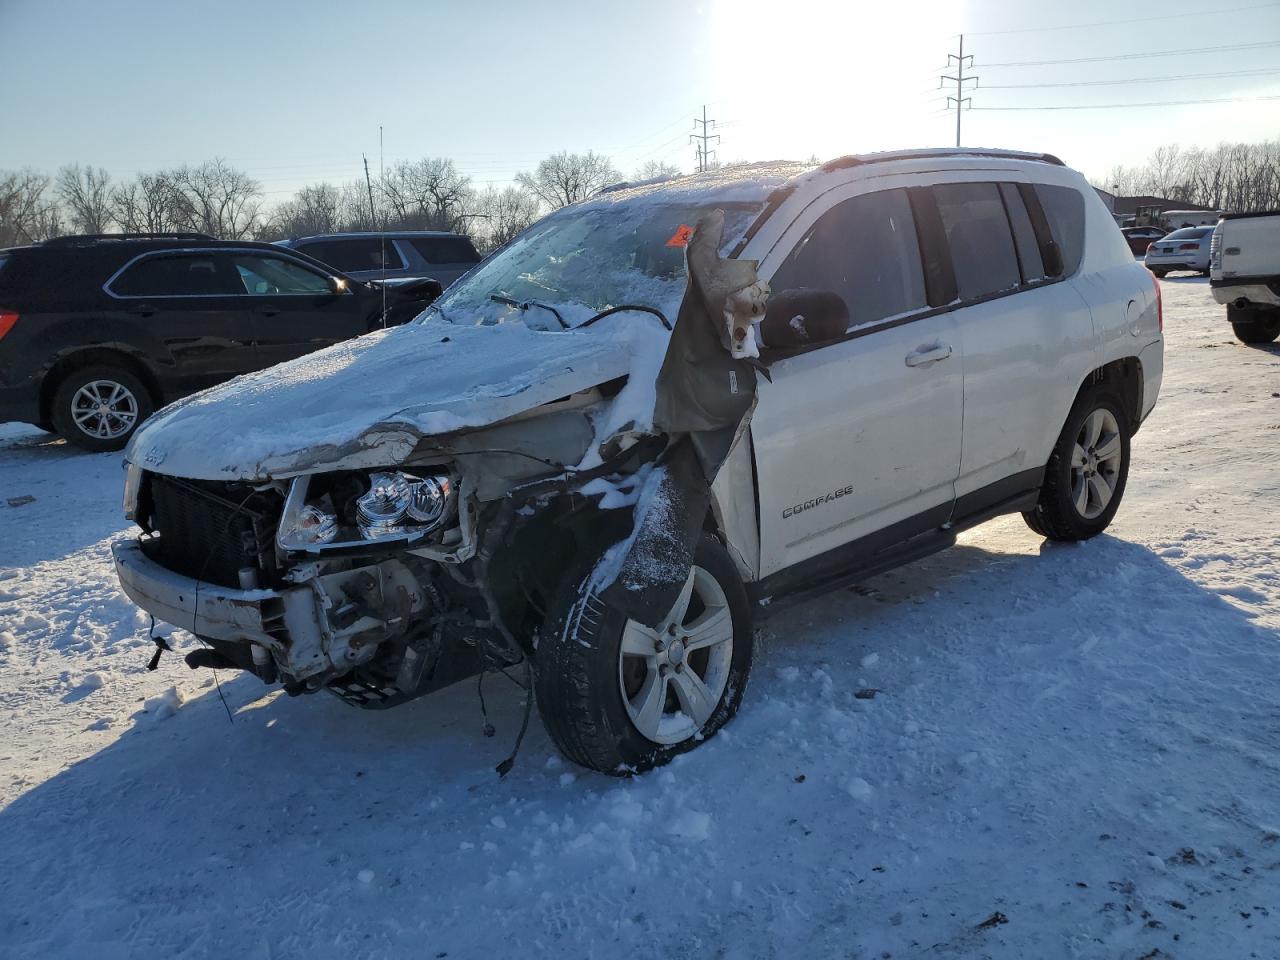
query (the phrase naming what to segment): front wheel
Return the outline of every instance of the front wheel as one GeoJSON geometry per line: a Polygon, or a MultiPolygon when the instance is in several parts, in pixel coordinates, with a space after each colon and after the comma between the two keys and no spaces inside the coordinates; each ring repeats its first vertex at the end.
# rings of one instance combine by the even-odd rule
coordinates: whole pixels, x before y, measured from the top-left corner
{"type": "Polygon", "coordinates": [[[1079,541],[1098,535],[1109,525],[1119,506],[1126,486],[1130,451],[1130,429],[1124,408],[1118,397],[1095,386],[1087,390],[1076,402],[1047,464],[1038,504],[1022,516],[1032,530],[1049,539],[1061,541],[1079,541]]]}
{"type": "Polygon", "coordinates": [[[691,571],[673,607],[659,616],[655,629],[629,619],[603,601],[592,589],[592,573],[569,579],[550,613],[537,647],[535,688],[539,710],[550,737],[568,760],[613,775],[626,775],[659,766],[711,736],[733,716],[741,701],[752,661],[752,637],[746,591],[726,550],[715,538],[705,534],[697,546],[691,571]]]}

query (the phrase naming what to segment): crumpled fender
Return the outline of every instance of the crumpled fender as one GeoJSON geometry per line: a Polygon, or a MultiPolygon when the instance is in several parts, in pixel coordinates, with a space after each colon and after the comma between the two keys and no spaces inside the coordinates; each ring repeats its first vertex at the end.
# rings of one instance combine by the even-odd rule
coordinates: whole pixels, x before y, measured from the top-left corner
{"type": "Polygon", "coordinates": [[[653,628],[672,606],[687,579],[710,500],[710,487],[723,463],[748,424],[756,401],[756,366],[750,361],[758,355],[751,327],[764,317],[769,287],[757,277],[757,261],[724,260],[719,256],[724,218],[718,209],[699,220],[686,251],[689,282],[657,381],[654,425],[670,439],[639,498],[631,535],[611,550],[597,570],[601,583],[595,588],[601,599],[630,618],[653,628]]]}

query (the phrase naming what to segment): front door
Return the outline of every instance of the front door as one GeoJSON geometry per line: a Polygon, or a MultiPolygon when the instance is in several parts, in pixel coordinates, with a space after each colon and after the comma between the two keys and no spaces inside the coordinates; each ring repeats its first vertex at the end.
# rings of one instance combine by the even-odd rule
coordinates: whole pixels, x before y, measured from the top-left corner
{"type": "Polygon", "coordinates": [[[267,367],[369,332],[368,303],[348,290],[334,293],[328,276],[294,259],[280,255],[245,251],[232,254],[236,271],[243,286],[260,367],[267,367]]]}
{"type": "Polygon", "coordinates": [[[907,191],[900,189],[858,194],[852,185],[834,192],[800,216],[775,248],[779,263],[770,280],[774,298],[786,290],[817,289],[838,293],[848,307],[849,325],[845,336],[769,363],[772,383],[760,378],[751,429],[757,471],[761,541],[761,577],[888,528],[905,536],[944,524],[950,516],[961,455],[963,380],[959,343],[951,313],[933,311],[928,303],[919,245],[907,191]]]}

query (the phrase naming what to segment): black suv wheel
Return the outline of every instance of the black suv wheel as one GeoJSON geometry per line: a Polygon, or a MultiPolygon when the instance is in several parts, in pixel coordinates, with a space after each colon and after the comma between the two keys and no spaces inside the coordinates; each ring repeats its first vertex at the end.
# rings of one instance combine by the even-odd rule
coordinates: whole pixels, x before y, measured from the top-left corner
{"type": "Polygon", "coordinates": [[[93,365],[74,370],[62,380],[53,397],[51,416],[56,431],[69,442],[92,452],[121,450],[137,428],[154,410],[154,404],[146,387],[136,376],[123,368],[106,365],[93,365]]]}

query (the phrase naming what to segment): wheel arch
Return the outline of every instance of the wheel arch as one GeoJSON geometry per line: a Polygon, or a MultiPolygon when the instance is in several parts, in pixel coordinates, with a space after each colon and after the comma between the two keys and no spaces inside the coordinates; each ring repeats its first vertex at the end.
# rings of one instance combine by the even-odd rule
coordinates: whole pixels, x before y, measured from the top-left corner
{"type": "Polygon", "coordinates": [[[39,399],[39,414],[42,422],[51,422],[53,398],[59,387],[69,374],[78,369],[99,364],[117,366],[138,377],[150,394],[153,405],[157,408],[161,405],[163,394],[154,373],[136,357],[123,350],[107,347],[89,347],[65,354],[56,360],[41,380],[39,399]]]}
{"type": "Polygon", "coordinates": [[[1137,356],[1127,356],[1109,362],[1091,371],[1081,384],[1072,402],[1072,409],[1089,389],[1099,385],[1112,389],[1121,400],[1123,408],[1129,423],[1131,435],[1136,433],[1141,421],[1144,383],[1142,363],[1137,356]]]}

